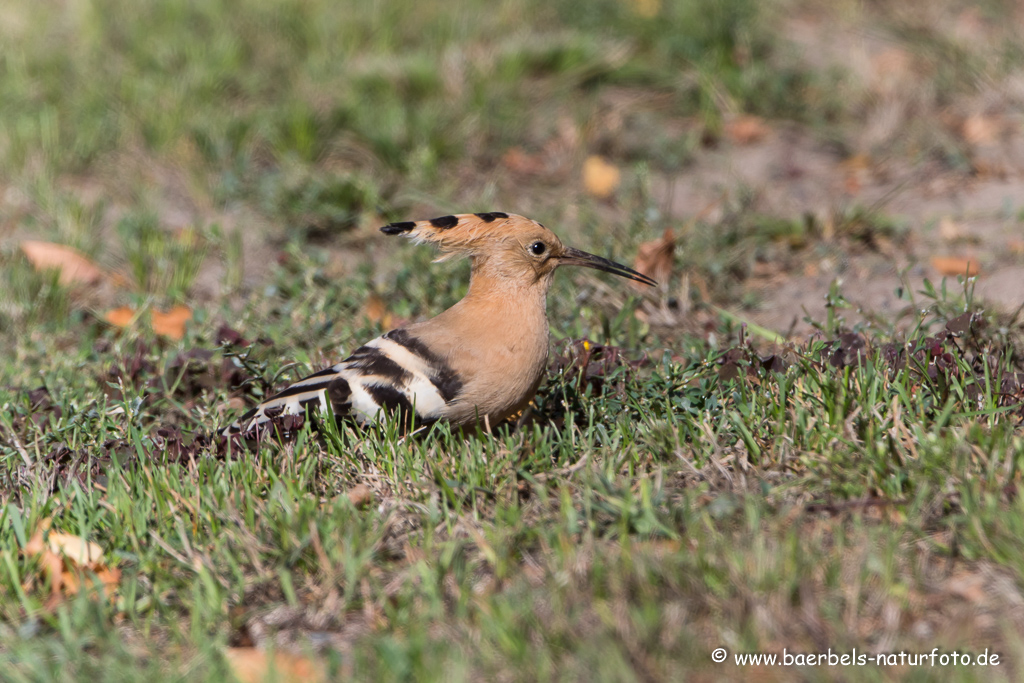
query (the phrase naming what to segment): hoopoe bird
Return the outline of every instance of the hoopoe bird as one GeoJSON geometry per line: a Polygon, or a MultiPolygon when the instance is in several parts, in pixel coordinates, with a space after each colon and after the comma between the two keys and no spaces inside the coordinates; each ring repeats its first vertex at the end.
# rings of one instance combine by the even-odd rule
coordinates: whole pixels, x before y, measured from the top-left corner
{"type": "Polygon", "coordinates": [[[222,435],[246,434],[279,416],[305,414],[307,407],[327,411],[328,404],[336,417],[347,416],[364,425],[377,420],[382,413],[400,413],[403,427],[428,425],[443,420],[455,426],[495,425],[525,408],[534,395],[545,374],[549,349],[549,331],[545,299],[558,266],[585,266],[655,286],[651,278],[621,264],[564,245],[542,224],[518,215],[494,212],[446,216],[422,221],[395,222],[380,228],[385,235],[401,235],[419,243],[432,243],[442,251],[438,261],[463,254],[472,260],[469,291],[458,303],[432,319],[394,329],[356,349],[347,359],[298,381],[264,401],[222,431],[222,435]]]}

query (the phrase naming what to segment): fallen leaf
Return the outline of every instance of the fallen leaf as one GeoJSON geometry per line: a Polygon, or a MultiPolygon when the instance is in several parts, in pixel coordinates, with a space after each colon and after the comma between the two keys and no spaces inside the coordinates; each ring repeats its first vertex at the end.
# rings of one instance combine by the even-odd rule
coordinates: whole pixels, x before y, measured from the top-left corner
{"type": "Polygon", "coordinates": [[[840,167],[845,171],[849,173],[867,171],[871,169],[871,157],[867,154],[859,153],[845,159],[840,163],[840,167]]]}
{"type": "Polygon", "coordinates": [[[1011,253],[1020,256],[1024,256],[1024,240],[1015,239],[1008,242],[1008,248],[1011,253]]]}
{"type": "Polygon", "coordinates": [[[49,579],[50,585],[50,596],[47,601],[47,606],[51,608],[57,604],[62,598],[64,591],[64,562],[59,556],[47,549],[45,549],[42,553],[38,555],[42,574],[49,579]]]}
{"type": "Polygon", "coordinates": [[[65,562],[65,569],[60,576],[60,584],[63,594],[70,596],[77,595],[83,586],[90,586],[97,585],[103,589],[103,594],[108,598],[113,596],[119,583],[121,574],[119,569],[106,567],[101,565],[94,569],[89,568],[89,573],[83,572],[82,568],[74,567],[68,568],[65,562]]]}
{"type": "Polygon", "coordinates": [[[674,263],[675,240],[672,228],[667,228],[661,237],[655,240],[643,243],[639,246],[637,256],[634,265],[634,269],[660,282],[667,282],[671,275],[674,263]]]}
{"type": "Polygon", "coordinates": [[[528,154],[520,147],[512,147],[507,150],[503,156],[502,161],[505,167],[516,173],[526,175],[536,175],[543,172],[545,166],[543,161],[538,155],[528,154]]]}
{"type": "Polygon", "coordinates": [[[194,227],[190,226],[179,229],[176,234],[176,239],[182,246],[192,248],[198,246],[202,238],[199,232],[194,227]]]}
{"type": "Polygon", "coordinates": [[[596,198],[603,199],[610,197],[617,189],[621,180],[620,170],[600,156],[592,155],[585,160],[583,167],[583,183],[587,192],[596,198]]]}
{"type": "Polygon", "coordinates": [[[978,266],[976,261],[958,257],[941,257],[937,256],[931,258],[931,264],[942,276],[949,276],[966,275],[970,277],[976,276],[979,271],[978,266]]]}
{"type": "Polygon", "coordinates": [[[192,311],[188,306],[177,305],[167,312],[153,310],[151,314],[151,322],[153,331],[157,334],[176,340],[182,339],[185,334],[185,325],[192,317],[192,311]]]}
{"type": "Polygon", "coordinates": [[[883,50],[871,59],[873,85],[876,92],[889,93],[904,85],[914,77],[913,58],[911,54],[905,50],[893,47],[883,50]]]}
{"type": "Polygon", "coordinates": [[[98,544],[85,540],[78,536],[57,532],[51,532],[48,537],[47,544],[50,551],[63,557],[67,560],[80,567],[87,567],[99,563],[102,558],[102,549],[98,544]]]}
{"type": "Polygon", "coordinates": [[[980,179],[993,178],[1005,180],[1010,170],[1006,163],[1001,159],[995,157],[996,150],[993,148],[989,148],[989,152],[985,153],[980,152],[971,158],[971,167],[976,177],[980,179]]]}
{"type": "Polygon", "coordinates": [[[761,140],[770,133],[770,129],[760,117],[752,115],[743,115],[727,121],[724,126],[724,131],[727,137],[734,143],[738,145],[747,145],[761,140]]]}
{"type": "Polygon", "coordinates": [[[634,12],[639,16],[646,18],[651,18],[655,17],[660,13],[661,7],[661,0],[633,0],[632,4],[634,12]]]}
{"type": "MultiPolygon", "coordinates": [[[[75,535],[58,532],[48,532],[51,520],[47,518],[42,520],[29,540],[22,549],[23,555],[38,558],[42,573],[49,581],[51,593],[47,601],[48,608],[53,608],[66,595],[76,595],[84,585],[89,586],[98,583],[107,597],[111,596],[119,583],[121,574],[119,569],[110,567],[103,562],[103,552],[99,545],[75,535]]],[[[33,582],[31,578],[24,588],[29,589],[33,582]]]]}
{"type": "Polygon", "coordinates": [[[104,314],[104,320],[115,326],[124,328],[129,326],[135,318],[136,312],[130,307],[124,306],[111,310],[104,314]]]}
{"type": "Polygon", "coordinates": [[[390,328],[392,320],[392,316],[384,299],[376,294],[370,294],[364,307],[364,314],[371,323],[380,324],[384,327],[390,328]]]}
{"type": "Polygon", "coordinates": [[[31,556],[40,554],[46,547],[44,538],[44,534],[49,530],[52,522],[51,518],[48,517],[41,520],[33,534],[22,549],[23,554],[31,556]]]}
{"type": "Polygon", "coordinates": [[[985,578],[979,574],[968,574],[951,578],[946,582],[945,589],[950,593],[964,600],[974,604],[981,604],[986,601],[985,578]]]}
{"type": "Polygon", "coordinates": [[[109,598],[113,592],[119,584],[121,576],[120,570],[115,567],[109,567],[104,565],[94,569],[95,577],[104,588],[105,593],[109,598]]]}
{"type": "Polygon", "coordinates": [[[371,490],[366,484],[358,484],[348,490],[346,494],[353,506],[360,507],[367,505],[373,501],[373,495],[371,490]]]}
{"type": "Polygon", "coordinates": [[[275,652],[272,657],[257,648],[245,647],[226,648],[224,655],[233,673],[240,683],[262,683],[266,681],[276,681],[280,683],[313,683],[326,680],[322,668],[307,658],[282,652],[275,652]]]}
{"type": "Polygon", "coordinates": [[[998,117],[973,114],[965,119],[961,128],[961,132],[965,140],[972,145],[981,145],[990,144],[996,141],[1002,129],[1002,122],[998,117]]]}
{"type": "Polygon", "coordinates": [[[233,397],[228,400],[226,404],[222,404],[219,409],[219,412],[232,411],[239,411],[247,407],[247,403],[245,399],[241,397],[233,397]]]}
{"type": "MultiPolygon", "coordinates": [[[[176,305],[169,311],[165,312],[153,309],[150,318],[151,329],[157,334],[176,340],[183,339],[185,332],[185,325],[192,317],[192,310],[186,305],[176,305]]],[[[129,326],[138,318],[138,311],[130,307],[124,306],[109,311],[103,316],[105,321],[115,326],[124,328],[129,326]]]]}
{"type": "Polygon", "coordinates": [[[56,269],[60,271],[59,282],[65,286],[77,284],[96,284],[104,280],[105,276],[104,272],[85,256],[72,247],[47,242],[31,240],[23,240],[20,245],[22,251],[33,266],[38,270],[56,269]]]}
{"type": "Polygon", "coordinates": [[[987,35],[985,23],[981,13],[977,7],[970,7],[960,13],[954,22],[952,34],[960,41],[966,44],[972,45],[977,45],[986,39],[987,35]]]}
{"type": "Polygon", "coordinates": [[[872,165],[871,158],[866,154],[861,153],[850,157],[841,162],[840,167],[845,172],[844,183],[845,190],[850,194],[855,194],[859,193],[865,183],[871,179],[871,169],[872,165]]]}
{"type": "Polygon", "coordinates": [[[959,225],[949,217],[945,216],[940,220],[939,227],[940,236],[947,242],[955,242],[963,235],[959,225]]]}

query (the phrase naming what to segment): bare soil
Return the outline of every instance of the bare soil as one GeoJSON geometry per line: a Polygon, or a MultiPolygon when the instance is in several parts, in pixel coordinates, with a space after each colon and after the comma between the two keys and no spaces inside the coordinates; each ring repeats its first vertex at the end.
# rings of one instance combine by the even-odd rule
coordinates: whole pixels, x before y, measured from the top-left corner
{"type": "MultiPolygon", "coordinates": [[[[786,22],[785,36],[799,47],[800,57],[821,73],[836,67],[845,74],[840,91],[855,114],[838,135],[796,124],[767,122],[767,133],[738,141],[725,136],[718,145],[698,149],[693,164],[681,173],[659,179],[655,191],[667,213],[685,223],[700,214],[703,225],[714,225],[723,205],[740,191],[755,196],[751,210],[769,215],[807,218],[825,229],[823,243],[805,251],[802,270],[766,267],[743,285],[758,303],[743,315],[769,329],[801,335],[811,330],[803,318],[823,319],[829,285],[838,278],[843,294],[854,306],[886,316],[908,305],[896,292],[901,289],[919,292],[926,278],[938,285],[945,273],[950,287],[960,289],[947,264],[941,273],[936,258],[970,260],[979,269],[973,294],[980,303],[1011,313],[1024,306],[1024,88],[1024,75],[1014,73],[962,95],[937,91],[934,61],[911,41],[897,39],[886,27],[902,10],[874,20],[841,4],[818,12],[805,6],[786,22]],[[844,212],[858,208],[901,225],[900,240],[879,239],[872,249],[848,249],[829,233],[844,212]]],[[[985,20],[976,9],[908,3],[902,22],[949,41],[949,46],[979,53],[1024,22],[1020,10],[1005,24],[985,20]]]]}

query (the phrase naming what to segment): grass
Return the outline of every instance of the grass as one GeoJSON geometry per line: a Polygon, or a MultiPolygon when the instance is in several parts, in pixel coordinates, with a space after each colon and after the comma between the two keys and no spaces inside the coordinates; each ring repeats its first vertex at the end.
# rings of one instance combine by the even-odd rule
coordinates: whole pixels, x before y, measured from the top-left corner
{"type": "MultiPolygon", "coordinates": [[[[193,326],[181,347],[114,334],[93,322],[75,343],[58,335],[21,343],[4,394],[5,509],[0,521],[3,551],[4,669],[12,680],[125,676],[219,680],[226,674],[219,649],[235,642],[288,643],[308,632],[339,672],[363,678],[577,678],[599,669],[608,679],[681,677],[696,669],[720,677],[707,655],[718,644],[738,652],[775,648],[925,647],[997,648],[1012,662],[1019,646],[1007,611],[989,631],[962,631],[923,601],[968,567],[981,565],[1014,587],[1020,580],[1019,532],[1024,518],[1018,495],[1021,397],[998,390],[1004,373],[1019,370],[1019,329],[947,321],[965,305],[948,294],[934,302],[905,346],[854,336],[788,349],[788,368],[741,345],[726,355],[693,340],[681,359],[656,358],[647,369],[569,362],[549,378],[526,427],[467,437],[439,428],[421,439],[401,439],[392,425],[370,430],[332,429],[226,459],[185,447],[157,425],[203,430],[224,422],[217,412],[229,389],[217,355],[183,370],[173,362],[180,348],[212,348],[217,314],[193,326]],[[35,559],[17,552],[42,518],[53,518],[55,528],[98,541],[125,573],[114,601],[74,598],[52,607],[35,559]],[[50,397],[32,402],[23,390],[40,373],[50,397]],[[370,488],[373,503],[357,508],[347,494],[361,484],[370,488]],[[927,638],[892,624],[933,623],[927,638]],[[961,335],[943,340],[944,325],[961,335]]],[[[331,301],[360,287],[355,281],[312,289],[290,309],[277,300],[251,309],[243,328],[279,339],[302,358],[303,343],[331,301]]],[[[269,378],[285,360],[279,346],[265,341],[250,351],[269,378]]],[[[284,266],[276,273],[281,292],[296,275],[284,266]]],[[[629,338],[626,329],[611,327],[610,341],[629,338]]],[[[558,304],[553,318],[574,318],[558,304]]]]}
{"type": "MultiPolygon", "coordinates": [[[[197,209],[226,209],[240,203],[274,223],[338,232],[380,215],[402,215],[417,195],[446,196],[455,190],[456,170],[467,162],[492,170],[507,147],[539,150],[561,119],[584,125],[600,112],[602,92],[656,94],[655,107],[669,107],[672,117],[695,115],[717,130],[727,106],[796,117],[804,110],[791,106],[810,77],[778,55],[756,2],[735,0],[664,5],[664,17],[646,17],[626,3],[606,0],[582,15],[574,3],[513,2],[494,13],[488,3],[371,5],[352,3],[340,12],[334,3],[259,2],[238,13],[227,3],[166,2],[141,8],[110,0],[65,13],[36,3],[15,4],[6,39],[11,48],[0,63],[0,153],[7,176],[20,181],[42,221],[65,224],[63,238],[97,249],[87,215],[64,220],[68,175],[86,175],[105,186],[109,199],[149,210],[169,191],[197,209]]],[[[684,160],[686,147],[661,135],[630,149],[628,155],[672,168],[684,160]]],[[[642,138],[658,128],[665,114],[655,110],[626,124],[642,138]]]]}
{"type": "MultiPolygon", "coordinates": [[[[864,116],[849,78],[799,60],[781,28],[793,4],[742,0],[557,2],[356,3],[280,2],[103,2],[62,6],[14,1],[0,22],[0,340],[8,351],[0,361],[0,674],[2,680],[231,680],[225,648],[250,645],[315,656],[334,676],[388,680],[747,680],[752,674],[812,680],[1016,680],[1021,664],[1024,504],[1021,497],[1022,321],[981,308],[968,283],[942,282],[904,291],[902,313],[853,316],[838,284],[813,338],[769,349],[739,314],[714,312],[746,301],[743,284],[761,263],[792,270],[810,253],[902,245],[907,226],[874,207],[837,211],[830,233],[811,217],[765,215],[738,189],[718,217],[694,219],[664,291],[643,295],[592,273],[559,274],[549,305],[556,351],[531,417],[490,434],[431,433],[403,440],[395,427],[303,429],[295,440],[227,455],[192,441],[280,384],[339,359],[392,324],[433,315],[461,298],[469,281],[465,263],[430,264],[429,249],[395,245],[369,231],[388,219],[506,208],[558,225],[568,242],[623,261],[672,223],[652,188],[724,138],[724,121],[741,112],[804,127],[831,141],[864,116]],[[742,670],[732,653],[791,651],[999,651],[999,668],[742,670]],[[54,600],[41,559],[22,550],[45,518],[54,529],[95,541],[123,574],[111,599],[83,593],[54,600]],[[35,272],[14,246],[23,235],[72,245],[124,279],[114,290],[64,287],[53,272],[35,272]],[[183,302],[195,312],[182,341],[155,336],[142,325],[118,332],[101,319],[115,305],[162,309],[183,302]],[[575,180],[580,161],[600,153],[625,171],[622,185],[611,199],[590,198],[575,180]],[[673,326],[650,312],[682,310],[677,291],[693,308],[673,326]],[[716,646],[729,650],[728,664],[710,661],[716,646]],[[528,162],[518,169],[507,154],[515,148],[528,162]]],[[[1012,68],[1012,50],[994,67],[982,48],[958,72],[935,29],[868,7],[864,14],[937,65],[928,93],[953,97],[1012,68]]]]}

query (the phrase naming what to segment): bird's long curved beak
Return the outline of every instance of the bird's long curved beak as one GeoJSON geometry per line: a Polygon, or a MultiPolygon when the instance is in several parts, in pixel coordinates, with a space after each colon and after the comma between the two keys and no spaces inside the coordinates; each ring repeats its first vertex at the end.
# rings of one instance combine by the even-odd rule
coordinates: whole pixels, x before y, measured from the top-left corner
{"type": "Polygon", "coordinates": [[[577,249],[566,247],[564,253],[559,260],[559,265],[574,265],[592,268],[624,277],[650,286],[656,286],[657,282],[645,275],[623,265],[609,260],[577,249]]]}

